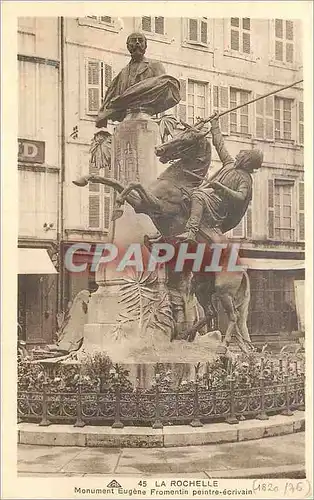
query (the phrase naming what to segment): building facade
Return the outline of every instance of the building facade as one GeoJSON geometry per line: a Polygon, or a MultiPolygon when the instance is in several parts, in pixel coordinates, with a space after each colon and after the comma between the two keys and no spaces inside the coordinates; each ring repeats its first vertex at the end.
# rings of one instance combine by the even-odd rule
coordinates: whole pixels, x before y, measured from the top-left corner
{"type": "MultiPolygon", "coordinates": [[[[299,21],[276,19],[271,20],[243,18],[214,19],[210,18],[175,18],[153,17],[131,18],[95,17],[52,19],[40,22],[51,23],[50,47],[52,43],[52,24],[55,23],[55,39],[59,48],[54,57],[61,60],[62,78],[56,88],[45,91],[44,100],[53,99],[59,87],[59,120],[55,123],[60,133],[49,139],[53,152],[59,151],[61,160],[49,158],[50,166],[59,166],[63,174],[50,174],[49,193],[59,175],[59,187],[55,195],[59,209],[59,225],[60,263],[68,245],[75,242],[97,243],[107,240],[110,222],[111,199],[110,192],[100,185],[78,190],[71,181],[90,172],[89,153],[90,143],[95,131],[94,121],[106,90],[112,79],[128,62],[129,56],[125,43],[128,34],[135,30],[144,32],[148,40],[147,57],[162,62],[167,72],[181,80],[181,103],[169,112],[192,124],[199,117],[207,117],[215,110],[224,111],[302,79],[302,26],[299,21]],[[60,137],[61,144],[53,146],[56,137],[60,137]]],[[[253,198],[245,219],[229,234],[233,239],[240,242],[242,255],[247,260],[251,280],[252,298],[249,322],[252,333],[256,335],[286,333],[302,329],[302,285],[304,278],[304,238],[303,129],[303,97],[302,84],[298,84],[280,93],[234,111],[221,119],[221,127],[230,153],[234,156],[242,149],[261,148],[264,154],[264,165],[254,176],[253,198]]],[[[95,289],[94,276],[88,272],[77,275],[67,275],[65,271],[59,279],[60,309],[83,288],[95,289]]],[[[24,121],[34,123],[25,112],[20,106],[24,121]]],[[[26,206],[21,206],[21,221],[25,220],[26,206]]],[[[46,34],[41,39],[44,47],[47,41],[46,34]]],[[[44,234],[52,238],[53,232],[49,231],[44,234]]],[[[113,132],[114,124],[109,124],[109,131],[113,132]]],[[[48,179],[46,170],[41,179],[48,179]]],[[[35,237],[45,239],[39,232],[35,237]]],[[[215,155],[212,162],[219,161],[215,155]]]]}
{"type": "Polygon", "coordinates": [[[60,63],[59,20],[55,18],[41,18],[19,17],[18,22],[18,53],[17,58],[19,83],[18,152],[19,208],[19,232],[18,236],[19,254],[18,295],[18,330],[20,335],[30,346],[45,343],[51,343],[56,327],[58,274],[55,265],[59,245],[60,189],[60,63]]]}

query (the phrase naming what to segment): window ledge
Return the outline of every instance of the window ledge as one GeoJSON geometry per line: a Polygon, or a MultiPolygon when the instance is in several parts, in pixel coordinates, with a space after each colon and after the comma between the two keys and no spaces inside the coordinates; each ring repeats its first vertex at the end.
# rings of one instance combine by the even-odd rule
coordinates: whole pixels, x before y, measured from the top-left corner
{"type": "Polygon", "coordinates": [[[256,57],[253,56],[253,54],[247,54],[237,51],[230,49],[225,49],[224,52],[224,56],[249,61],[247,62],[252,62],[256,63],[256,57]]]}
{"type": "Polygon", "coordinates": [[[239,132],[230,132],[230,137],[236,137],[242,139],[246,139],[250,140],[252,138],[252,134],[248,133],[247,134],[243,133],[243,134],[239,132]]]}
{"type": "Polygon", "coordinates": [[[298,144],[293,141],[291,142],[287,141],[280,141],[268,139],[264,139],[255,137],[253,138],[252,139],[252,143],[258,143],[262,142],[267,143],[272,147],[277,147],[286,149],[299,150],[304,146],[299,144],[298,144]]]}
{"type": "Polygon", "coordinates": [[[67,144],[73,144],[77,145],[90,146],[91,140],[88,141],[87,139],[85,140],[81,138],[79,139],[73,139],[71,138],[66,141],[67,144]]]}
{"type": "Polygon", "coordinates": [[[98,29],[112,32],[117,33],[120,31],[114,23],[111,24],[98,21],[93,19],[83,18],[78,18],[78,24],[81,26],[85,26],[92,27],[98,29]]]}
{"type": "Polygon", "coordinates": [[[45,164],[30,163],[24,162],[18,162],[18,170],[30,171],[37,172],[58,173],[60,170],[60,168],[56,166],[53,166],[45,164]]]}
{"type": "Polygon", "coordinates": [[[257,143],[262,142],[270,144],[270,145],[274,145],[274,139],[261,138],[257,137],[253,137],[252,140],[253,145],[255,143],[257,143]]]}
{"type": "Polygon", "coordinates": [[[65,234],[68,235],[75,233],[77,234],[84,235],[92,235],[107,236],[108,232],[108,229],[91,229],[73,228],[66,228],[65,230],[65,234]]]}
{"type": "Polygon", "coordinates": [[[35,32],[34,29],[27,28],[25,27],[20,27],[22,28],[18,28],[18,33],[21,34],[25,34],[35,36],[35,32]]]}
{"type": "Polygon", "coordinates": [[[212,53],[214,52],[212,48],[211,48],[209,44],[206,44],[199,42],[187,40],[184,40],[181,44],[181,46],[185,48],[189,48],[195,50],[212,53]]]}
{"type": "Polygon", "coordinates": [[[148,40],[155,41],[163,43],[170,45],[173,41],[165,33],[164,35],[151,32],[143,31],[143,32],[148,40]]]}
{"type": "Polygon", "coordinates": [[[269,61],[269,65],[275,67],[277,67],[283,69],[287,69],[295,71],[298,71],[302,68],[298,67],[295,63],[289,63],[272,59],[272,60],[269,61]]]}
{"type": "Polygon", "coordinates": [[[252,140],[252,139],[251,135],[242,135],[240,134],[230,133],[228,136],[231,141],[240,142],[250,144],[252,140]]]}
{"type": "Polygon", "coordinates": [[[286,141],[288,142],[282,141],[277,141],[275,140],[271,145],[271,147],[277,147],[287,149],[296,150],[300,149],[298,145],[297,145],[293,142],[286,141]]]}

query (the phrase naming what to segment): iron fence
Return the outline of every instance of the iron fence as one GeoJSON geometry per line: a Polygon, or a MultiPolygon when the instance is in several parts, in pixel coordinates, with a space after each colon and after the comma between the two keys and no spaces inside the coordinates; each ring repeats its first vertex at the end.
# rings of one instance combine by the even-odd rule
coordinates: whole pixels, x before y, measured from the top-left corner
{"type": "Polygon", "coordinates": [[[295,410],[304,410],[305,400],[305,379],[303,366],[297,361],[279,361],[277,368],[272,362],[266,370],[262,359],[258,377],[254,380],[239,378],[236,373],[231,371],[224,381],[215,387],[209,373],[201,378],[196,367],[194,381],[175,387],[165,386],[162,377],[156,376],[154,384],[148,390],[136,386],[131,390],[123,385],[117,376],[109,389],[91,392],[84,390],[83,379],[79,378],[74,392],[59,392],[52,390],[47,381],[43,382],[41,391],[18,391],[18,421],[38,422],[40,426],[47,426],[53,423],[68,423],[78,427],[86,425],[107,425],[113,428],[121,428],[127,425],[142,425],[160,429],[165,425],[189,424],[194,427],[199,427],[206,423],[223,421],[233,424],[248,418],[268,419],[270,415],[280,413],[291,416],[295,410]]]}

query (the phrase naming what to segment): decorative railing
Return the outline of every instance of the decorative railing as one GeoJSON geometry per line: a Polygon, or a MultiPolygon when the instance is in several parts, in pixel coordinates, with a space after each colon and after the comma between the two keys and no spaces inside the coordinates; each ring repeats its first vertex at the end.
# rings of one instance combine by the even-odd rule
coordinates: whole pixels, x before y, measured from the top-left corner
{"type": "Polygon", "coordinates": [[[161,428],[165,425],[190,424],[192,426],[201,426],[205,423],[223,421],[233,424],[248,418],[268,419],[270,415],[280,413],[291,416],[295,410],[304,410],[305,400],[305,382],[303,362],[288,359],[268,363],[267,368],[262,358],[259,366],[258,375],[253,382],[250,378],[231,370],[220,384],[214,381],[210,373],[199,375],[199,364],[195,369],[195,376],[193,381],[181,383],[176,387],[171,387],[160,374],[156,373],[154,381],[150,388],[144,389],[137,386],[131,389],[121,382],[116,374],[109,388],[91,392],[84,389],[84,379],[79,373],[76,378],[77,382],[74,392],[52,390],[46,379],[42,384],[40,391],[18,391],[18,421],[38,422],[42,426],[47,426],[52,423],[68,423],[80,428],[86,425],[107,425],[113,428],[121,428],[127,425],[150,425],[154,428],[161,428]]]}

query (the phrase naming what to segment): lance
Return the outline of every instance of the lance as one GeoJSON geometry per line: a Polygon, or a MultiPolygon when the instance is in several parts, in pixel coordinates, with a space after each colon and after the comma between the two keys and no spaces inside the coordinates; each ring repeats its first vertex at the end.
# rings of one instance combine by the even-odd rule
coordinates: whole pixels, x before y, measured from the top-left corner
{"type": "Polygon", "coordinates": [[[217,115],[212,115],[208,118],[200,120],[194,125],[194,127],[201,128],[215,116],[215,117],[219,118],[236,110],[255,102],[268,97],[282,91],[292,87],[304,81],[303,80],[303,79],[273,91],[267,93],[263,95],[253,99],[247,102],[222,112],[217,115]]]}
{"type": "MultiPolygon", "coordinates": [[[[182,124],[188,128],[197,128],[195,127],[201,128],[215,116],[215,117],[219,118],[227,114],[247,105],[275,94],[282,91],[292,87],[298,84],[303,82],[303,79],[298,81],[271,92],[265,94],[242,104],[227,110],[217,115],[212,115],[206,119],[200,120],[192,127],[181,120],[180,120],[182,124]]],[[[184,172],[198,179],[203,181],[205,178],[198,175],[190,171],[184,170],[184,172]]],[[[206,135],[211,131],[208,131],[206,135]]]]}

